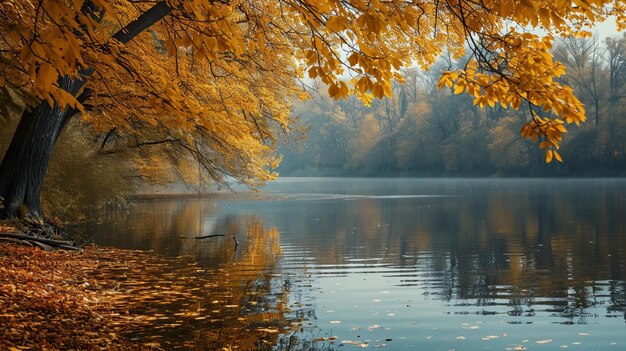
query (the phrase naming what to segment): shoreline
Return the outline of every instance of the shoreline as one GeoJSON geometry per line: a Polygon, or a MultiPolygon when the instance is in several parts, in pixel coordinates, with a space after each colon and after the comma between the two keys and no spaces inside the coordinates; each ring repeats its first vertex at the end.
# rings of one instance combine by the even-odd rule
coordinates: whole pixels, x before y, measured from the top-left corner
{"type": "Polygon", "coordinates": [[[3,242],[0,245],[0,305],[3,306],[0,316],[0,348],[11,350],[41,349],[50,350],[77,349],[85,350],[108,349],[116,350],[131,349],[150,349],[150,347],[131,342],[120,335],[136,326],[138,321],[131,315],[121,313],[115,302],[120,296],[107,281],[98,282],[89,274],[99,266],[102,252],[95,248],[88,247],[81,253],[62,251],[47,252],[37,248],[3,242]]]}
{"type": "Polygon", "coordinates": [[[51,252],[9,242],[0,242],[0,338],[0,349],[13,351],[34,349],[41,350],[161,350],[188,349],[202,350],[227,348],[254,349],[260,344],[270,345],[275,343],[281,331],[288,329],[284,319],[284,311],[262,312],[264,323],[244,306],[260,296],[253,292],[249,295],[223,296],[218,292],[240,284],[238,280],[227,281],[228,272],[224,272],[225,277],[216,276],[214,270],[203,268],[191,257],[163,257],[148,251],[120,249],[90,245],[80,252],[59,250],[51,252]]]}

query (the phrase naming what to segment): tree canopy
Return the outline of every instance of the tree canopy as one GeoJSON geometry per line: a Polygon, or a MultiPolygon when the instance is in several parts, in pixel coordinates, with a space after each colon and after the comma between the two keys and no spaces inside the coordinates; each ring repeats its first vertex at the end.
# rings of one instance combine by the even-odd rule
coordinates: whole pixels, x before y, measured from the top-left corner
{"type": "Polygon", "coordinates": [[[288,131],[291,99],[303,92],[295,78],[317,78],[327,85],[330,97],[343,99],[352,93],[369,94],[379,98],[391,95],[393,80],[402,81],[401,69],[416,65],[427,70],[444,53],[459,59],[469,47],[471,58],[463,68],[443,72],[437,88],[452,87],[455,94],[468,93],[476,105],[517,109],[528,103],[530,116],[521,129],[522,136],[539,142],[546,151],[546,161],[562,159],[557,151],[567,124],[585,121],[585,109],[570,87],[556,79],[565,73],[565,66],[553,59],[551,47],[557,36],[588,36],[590,25],[612,17],[621,29],[626,25],[626,4],[620,0],[425,0],[421,1],[307,0],[235,0],[231,1],[191,0],[144,1],[122,0],[5,0],[0,5],[0,84],[8,89],[25,90],[48,104],[70,111],[80,111],[96,131],[125,133],[138,144],[160,141],[178,145],[194,157],[218,181],[225,174],[237,176],[248,183],[273,177],[271,169],[278,160],[273,151],[276,126],[288,131]],[[86,81],[86,87],[74,95],[61,83],[64,77],[86,81]]]}

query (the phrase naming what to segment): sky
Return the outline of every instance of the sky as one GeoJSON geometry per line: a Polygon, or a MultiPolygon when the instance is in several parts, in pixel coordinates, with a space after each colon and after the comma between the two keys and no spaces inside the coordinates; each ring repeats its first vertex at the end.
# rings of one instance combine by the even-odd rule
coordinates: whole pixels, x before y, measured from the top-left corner
{"type": "Polygon", "coordinates": [[[616,23],[614,19],[612,19],[599,24],[592,30],[593,33],[597,33],[599,35],[604,38],[607,37],[614,37],[618,35],[618,33],[616,23]]]}

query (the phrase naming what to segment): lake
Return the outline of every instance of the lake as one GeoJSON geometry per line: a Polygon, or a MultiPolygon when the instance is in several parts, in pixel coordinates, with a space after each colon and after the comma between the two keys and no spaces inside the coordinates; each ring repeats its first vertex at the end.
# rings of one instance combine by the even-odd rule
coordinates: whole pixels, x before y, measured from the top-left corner
{"type": "MultiPolygon", "coordinates": [[[[85,229],[98,244],[132,249],[151,250],[163,256],[190,256],[217,281],[204,292],[212,302],[229,300],[236,309],[225,314],[222,309],[209,308],[211,322],[194,326],[195,332],[203,328],[228,330],[230,322],[246,323],[240,330],[257,339],[256,349],[293,350],[322,350],[367,348],[386,348],[394,350],[626,350],[626,218],[626,179],[456,179],[284,178],[271,183],[256,195],[220,196],[210,199],[182,199],[135,201],[129,209],[103,209],[85,229]],[[225,235],[198,240],[195,236],[225,235]]],[[[196,349],[240,346],[234,338],[220,338],[196,345],[196,349]]],[[[170,348],[181,348],[190,331],[181,330],[167,335],[170,348]]]]}

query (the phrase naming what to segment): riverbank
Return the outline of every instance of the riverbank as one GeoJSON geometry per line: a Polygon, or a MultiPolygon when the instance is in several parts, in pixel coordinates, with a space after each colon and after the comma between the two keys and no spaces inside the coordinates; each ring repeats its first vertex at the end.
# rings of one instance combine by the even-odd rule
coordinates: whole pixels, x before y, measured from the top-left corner
{"type": "Polygon", "coordinates": [[[162,257],[148,251],[126,250],[91,245],[79,252],[62,250],[51,252],[12,243],[0,243],[0,350],[20,350],[207,350],[233,347],[244,350],[258,349],[258,345],[274,345],[280,330],[285,327],[281,314],[261,309],[250,315],[251,309],[257,309],[258,292],[252,291],[248,294],[232,293],[230,284],[239,284],[238,279],[228,282],[228,272],[222,272],[223,277],[216,276],[210,271],[201,267],[190,257],[162,257]]]}
{"type": "MultiPolygon", "coordinates": [[[[168,288],[168,282],[164,280],[163,287],[156,287],[152,293],[142,280],[142,276],[148,277],[159,270],[163,264],[146,253],[93,246],[86,247],[83,252],[73,252],[63,251],[47,252],[34,248],[8,243],[0,243],[0,305],[2,309],[0,315],[0,349],[17,350],[35,349],[46,350],[64,350],[68,349],[85,350],[135,350],[158,349],[164,347],[159,341],[145,340],[134,342],[123,334],[147,327],[157,318],[142,310],[141,304],[168,288]]],[[[171,301],[176,299],[163,296],[161,301],[171,301]]]]}
{"type": "Polygon", "coordinates": [[[1,243],[0,248],[0,305],[2,309],[0,316],[0,349],[18,350],[27,349],[83,349],[87,350],[104,349],[120,349],[137,348],[119,334],[128,329],[135,322],[132,316],[120,312],[113,302],[120,297],[117,292],[106,286],[106,282],[96,282],[90,273],[98,266],[101,252],[94,248],[87,248],[84,253],[79,255],[67,252],[45,252],[38,249],[13,244],[1,243]]]}

